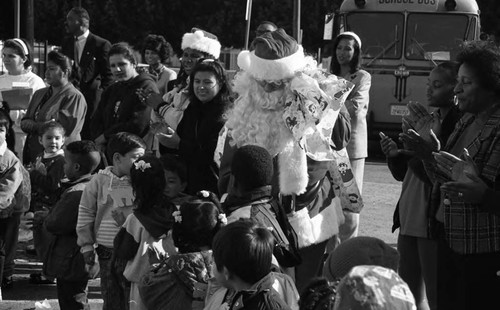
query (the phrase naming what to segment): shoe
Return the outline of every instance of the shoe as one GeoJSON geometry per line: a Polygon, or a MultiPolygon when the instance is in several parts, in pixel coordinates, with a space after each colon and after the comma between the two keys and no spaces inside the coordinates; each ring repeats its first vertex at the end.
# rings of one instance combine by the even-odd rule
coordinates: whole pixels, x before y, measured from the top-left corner
{"type": "Polygon", "coordinates": [[[34,274],[30,274],[30,278],[29,282],[32,284],[38,284],[36,285],[47,284],[55,284],[55,281],[44,277],[42,274],[38,273],[32,273],[34,274]]]}
{"type": "Polygon", "coordinates": [[[14,282],[12,276],[8,277],[4,277],[2,280],[1,289],[5,290],[9,290],[9,289],[13,288],[14,282]]]}

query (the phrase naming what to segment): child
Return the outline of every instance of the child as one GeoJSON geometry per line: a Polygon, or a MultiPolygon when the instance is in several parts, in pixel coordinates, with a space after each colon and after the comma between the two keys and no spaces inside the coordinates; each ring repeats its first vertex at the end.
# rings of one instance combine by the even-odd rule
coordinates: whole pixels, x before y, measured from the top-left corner
{"type": "Polygon", "coordinates": [[[192,196],[185,194],[184,191],[187,185],[187,169],[185,163],[173,154],[165,154],[160,157],[161,162],[162,162],[166,180],[166,184],[164,192],[167,197],[178,207],[184,202],[192,198],[192,196]]]}
{"type": "Polygon", "coordinates": [[[272,196],[273,161],[271,156],[267,150],[259,146],[253,145],[246,145],[237,149],[234,153],[231,165],[231,170],[233,187],[223,204],[223,209],[228,216],[228,222],[230,223],[241,218],[251,218],[263,227],[272,227],[271,231],[276,243],[273,253],[280,266],[284,268],[297,266],[300,262],[300,257],[297,249],[292,242],[289,242],[288,237],[283,230],[287,225],[285,212],[277,201],[272,196]],[[283,222],[278,221],[278,217],[283,222]]]}
{"type": "MultiPolygon", "coordinates": [[[[64,177],[64,152],[62,148],[65,140],[65,130],[61,124],[55,121],[49,121],[40,128],[39,135],[39,141],[44,149],[43,153],[38,156],[30,169],[30,175],[32,190],[32,204],[31,208],[35,215],[33,223],[34,248],[39,259],[43,261],[47,253],[48,247],[52,240],[53,236],[44,229],[42,223],[49,210],[54,206],[57,201],[60,194],[61,181],[64,177]]],[[[55,281],[39,273],[34,273],[30,275],[30,282],[34,284],[51,284],[55,281]]]]}
{"type": "Polygon", "coordinates": [[[419,308],[442,308],[437,304],[441,300],[447,300],[437,297],[440,292],[437,276],[441,269],[437,267],[440,257],[437,237],[444,224],[444,216],[443,209],[438,209],[439,204],[433,203],[433,184],[429,179],[423,164],[425,160],[432,157],[432,149],[428,147],[428,143],[422,143],[415,148],[407,144],[409,135],[412,131],[420,134],[426,141],[430,141],[429,132],[432,128],[443,148],[454,129],[462,114],[454,101],[454,90],[457,82],[458,64],[454,62],[442,62],[432,70],[428,78],[427,89],[428,106],[435,109],[431,115],[422,104],[412,103],[408,105],[411,114],[403,118],[403,132],[399,134],[405,148],[399,150],[395,141],[381,133],[381,148],[387,158],[388,166],[394,178],[402,183],[401,193],[394,212],[392,232],[399,228],[397,247],[401,257],[398,272],[410,287],[419,308]]]}
{"type": "Polygon", "coordinates": [[[223,286],[236,292],[235,296],[228,298],[226,309],[267,309],[271,310],[284,309],[291,309],[280,297],[277,291],[273,288],[275,280],[271,272],[271,264],[274,242],[271,232],[267,229],[258,226],[251,221],[242,219],[227,225],[215,237],[213,243],[214,273],[218,283],[223,286]]]}
{"type": "MultiPolygon", "coordinates": [[[[131,182],[135,198],[134,202],[135,206],[132,214],[128,216],[123,226],[114,241],[114,249],[116,257],[128,261],[123,274],[127,280],[131,282],[129,309],[147,309],[139,295],[138,286],[142,276],[148,271],[150,266],[148,254],[148,248],[154,246],[153,243],[161,244],[158,240],[165,239],[173,224],[172,213],[177,210],[175,206],[165,195],[163,191],[166,182],[164,170],[159,159],[151,155],[147,155],[138,159],[131,168],[131,182]]],[[[162,254],[166,251],[159,246],[162,254]]]]}
{"type": "Polygon", "coordinates": [[[126,218],[132,211],[134,196],[129,177],[131,168],[134,162],[145,153],[146,145],[142,139],[136,135],[124,132],[120,132],[110,137],[107,147],[107,156],[112,165],[98,172],[91,180],[84,190],[80,203],[77,226],[78,244],[84,257],[86,264],[93,266],[96,252],[100,266],[101,288],[104,310],[115,309],[128,309],[128,302],[122,304],[117,301],[127,301],[129,296],[127,283],[125,279],[114,274],[112,267],[117,269],[124,268],[126,261],[118,260],[114,261],[111,259],[113,251],[113,240],[126,218]]]}
{"type": "Polygon", "coordinates": [[[13,150],[15,145],[14,134],[12,127],[12,121],[9,115],[9,107],[4,103],[0,103],[0,287],[4,288],[8,288],[12,287],[13,260],[15,254],[17,243],[21,212],[16,209],[16,200],[15,198],[16,192],[23,181],[23,176],[21,171],[22,165],[20,161],[11,150],[13,150]],[[4,271],[4,267],[9,267],[4,271]]]}
{"type": "Polygon", "coordinates": [[[366,265],[361,265],[351,269],[349,273],[342,278],[337,288],[337,293],[335,299],[335,304],[333,309],[338,310],[365,309],[410,310],[417,310],[414,297],[407,284],[394,270],[380,266],[366,265]]]}
{"type": "Polygon", "coordinates": [[[162,262],[159,267],[146,274],[141,282],[139,289],[142,298],[148,309],[167,309],[171,310],[198,309],[203,309],[204,301],[209,280],[212,276],[212,254],[211,247],[214,236],[226,222],[226,217],[221,211],[219,202],[213,193],[203,191],[198,194],[199,198],[195,198],[182,204],[179,211],[174,212],[173,238],[175,246],[179,249],[179,254],[173,255],[162,262]],[[156,274],[161,274],[161,281],[156,281],[156,274]]]}
{"type": "Polygon", "coordinates": [[[87,290],[88,275],[85,269],[84,260],[77,242],[76,227],[80,200],[85,187],[91,179],[91,174],[96,168],[100,161],[100,154],[95,144],[91,141],[76,141],[67,145],[64,151],[65,155],[64,171],[68,181],[61,184],[64,190],[61,196],[44,221],[47,231],[55,236],[45,258],[44,263],[44,274],[57,278],[57,293],[60,309],[87,309],[87,290]]]}

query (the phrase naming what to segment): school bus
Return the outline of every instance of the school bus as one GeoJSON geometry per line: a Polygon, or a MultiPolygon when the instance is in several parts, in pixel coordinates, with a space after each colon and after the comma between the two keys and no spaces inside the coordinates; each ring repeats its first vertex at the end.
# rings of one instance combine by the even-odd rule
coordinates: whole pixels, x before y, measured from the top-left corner
{"type": "Polygon", "coordinates": [[[408,112],[407,105],[410,101],[417,101],[426,104],[426,88],[427,78],[431,70],[440,62],[454,59],[463,41],[479,39],[480,31],[479,8],[474,0],[344,0],[337,15],[338,33],[352,31],[359,35],[362,41],[363,68],[372,75],[368,116],[369,135],[372,139],[377,137],[379,130],[394,134],[401,131],[401,118],[408,112]]]}

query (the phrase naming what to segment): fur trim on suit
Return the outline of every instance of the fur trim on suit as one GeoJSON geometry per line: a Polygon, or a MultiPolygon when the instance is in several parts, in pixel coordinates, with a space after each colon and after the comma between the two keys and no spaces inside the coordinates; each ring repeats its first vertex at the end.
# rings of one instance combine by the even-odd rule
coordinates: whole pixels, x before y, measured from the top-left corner
{"type": "Polygon", "coordinates": [[[183,35],[181,47],[183,50],[189,48],[210,54],[216,59],[218,59],[220,55],[221,46],[220,42],[214,39],[205,36],[202,31],[198,30],[193,33],[187,33],[183,35]]]}
{"type": "Polygon", "coordinates": [[[303,248],[311,245],[320,243],[330,238],[339,232],[338,227],[338,220],[337,209],[341,207],[339,198],[335,197],[330,205],[324,209],[314,217],[310,218],[308,209],[304,208],[288,216],[289,221],[297,235],[299,248],[303,248]]]}
{"type": "Polygon", "coordinates": [[[306,65],[305,57],[302,46],[299,45],[298,50],[293,54],[283,58],[271,60],[264,59],[256,56],[254,51],[244,51],[240,52],[237,59],[237,63],[240,68],[246,71],[256,79],[263,80],[280,80],[293,77],[296,72],[302,70],[306,65]]]}
{"type": "Polygon", "coordinates": [[[295,194],[299,195],[305,192],[308,182],[307,160],[305,151],[294,141],[290,140],[280,154],[279,152],[279,174],[280,194],[287,195],[295,194]]]}

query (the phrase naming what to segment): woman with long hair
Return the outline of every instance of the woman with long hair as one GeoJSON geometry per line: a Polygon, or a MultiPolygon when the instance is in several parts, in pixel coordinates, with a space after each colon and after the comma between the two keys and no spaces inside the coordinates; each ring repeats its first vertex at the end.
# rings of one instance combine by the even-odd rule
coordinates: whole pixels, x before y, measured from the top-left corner
{"type": "MultiPolygon", "coordinates": [[[[365,159],[368,155],[367,124],[366,120],[369,102],[369,92],[371,84],[371,75],[366,71],[361,69],[361,40],[358,35],[352,32],[345,32],[338,35],[335,39],[333,45],[333,52],[330,69],[331,73],[343,78],[355,84],[355,85],[345,102],[345,106],[350,114],[351,122],[351,136],[346,148],[350,161],[351,166],[360,194],[362,193],[365,159]]],[[[341,227],[339,235],[341,241],[357,236],[359,220],[359,214],[349,212],[346,215],[346,222],[341,227]]]]}

